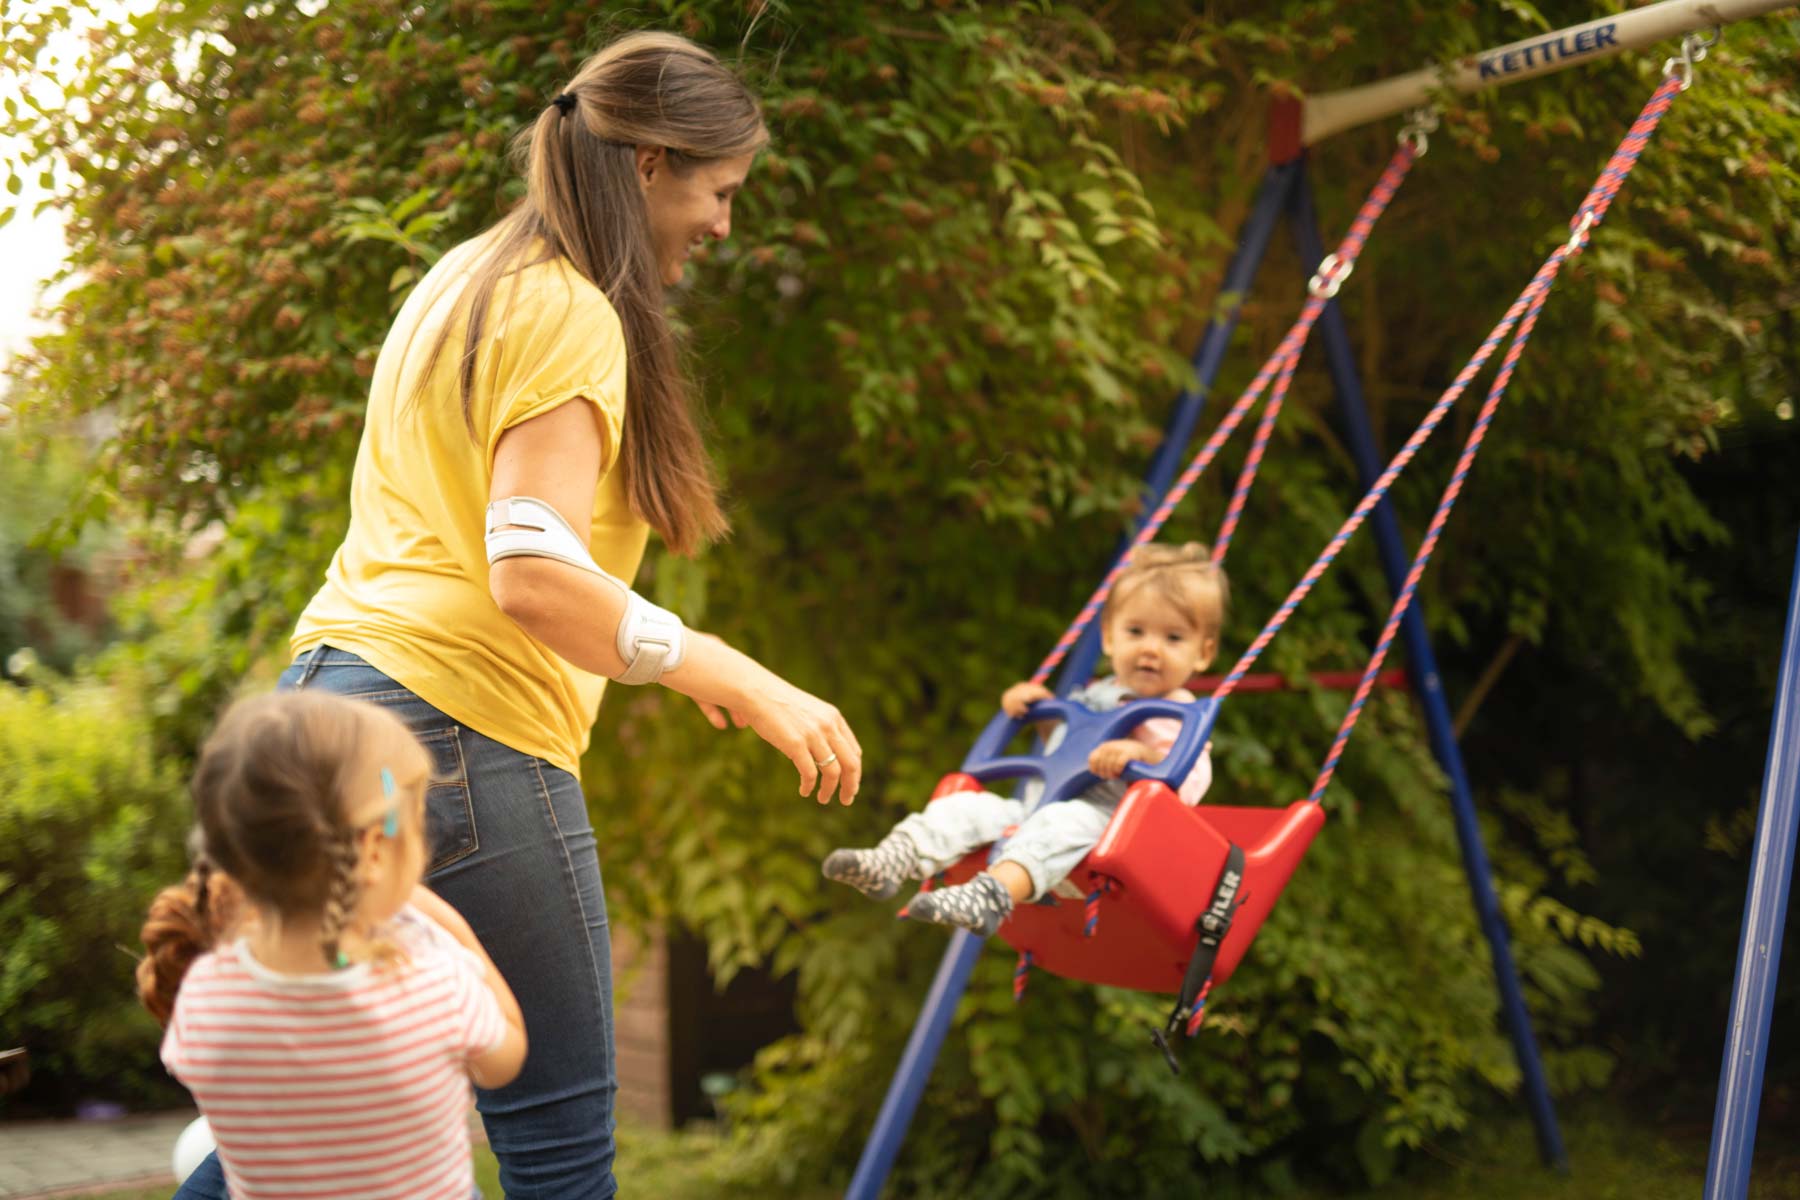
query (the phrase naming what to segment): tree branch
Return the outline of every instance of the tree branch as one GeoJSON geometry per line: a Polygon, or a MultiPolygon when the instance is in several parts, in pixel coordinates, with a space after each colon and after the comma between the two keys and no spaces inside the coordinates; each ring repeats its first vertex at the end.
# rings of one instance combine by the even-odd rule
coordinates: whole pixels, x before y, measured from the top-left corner
{"type": "Polygon", "coordinates": [[[1514,657],[1525,643],[1524,635],[1514,632],[1504,643],[1485,668],[1455,715],[1453,722],[1453,736],[1459,741],[1482,704],[1514,657]]]}

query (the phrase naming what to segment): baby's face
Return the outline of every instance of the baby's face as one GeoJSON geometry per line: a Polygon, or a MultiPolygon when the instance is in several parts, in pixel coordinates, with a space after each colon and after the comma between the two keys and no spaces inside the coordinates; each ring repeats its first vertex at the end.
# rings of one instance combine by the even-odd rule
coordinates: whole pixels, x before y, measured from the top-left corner
{"type": "Polygon", "coordinates": [[[1198,669],[1212,660],[1217,648],[1217,635],[1201,631],[1182,610],[1143,588],[1117,604],[1103,631],[1103,645],[1118,681],[1138,697],[1158,698],[1186,684],[1198,669]]]}

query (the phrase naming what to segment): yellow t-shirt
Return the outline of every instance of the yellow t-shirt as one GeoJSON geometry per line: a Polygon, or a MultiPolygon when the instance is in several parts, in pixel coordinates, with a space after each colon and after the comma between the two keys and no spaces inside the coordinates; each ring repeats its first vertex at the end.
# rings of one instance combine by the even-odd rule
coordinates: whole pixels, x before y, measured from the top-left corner
{"type": "Polygon", "coordinates": [[[630,511],[618,462],[626,400],[626,355],[621,322],[604,293],[558,259],[503,277],[496,290],[478,362],[470,412],[475,435],[466,426],[457,383],[467,309],[456,311],[463,284],[489,243],[480,237],[451,251],[427,274],[402,308],[379,354],[353,477],[349,528],[327,571],[326,581],[307,606],[290,641],[295,654],[326,644],[355,653],[455,720],[508,746],[576,772],[606,680],[575,668],[533,638],[500,610],[489,593],[484,523],[496,447],[502,431],[578,397],[594,404],[603,438],[603,469],[592,517],[590,551],[600,567],[628,582],[636,575],[649,527],[630,511]],[[448,320],[453,329],[425,386],[417,387],[438,332],[448,320]]]}

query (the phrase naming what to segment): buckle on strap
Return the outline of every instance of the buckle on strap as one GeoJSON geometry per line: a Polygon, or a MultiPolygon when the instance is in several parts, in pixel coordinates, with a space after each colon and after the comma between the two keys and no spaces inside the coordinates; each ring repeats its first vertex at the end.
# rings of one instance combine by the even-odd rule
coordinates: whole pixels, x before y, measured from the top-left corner
{"type": "Polygon", "coordinates": [[[672,642],[641,636],[636,641],[636,651],[630,660],[625,671],[614,678],[616,682],[629,685],[644,685],[658,680],[663,672],[665,663],[671,657],[674,647],[672,642]]]}

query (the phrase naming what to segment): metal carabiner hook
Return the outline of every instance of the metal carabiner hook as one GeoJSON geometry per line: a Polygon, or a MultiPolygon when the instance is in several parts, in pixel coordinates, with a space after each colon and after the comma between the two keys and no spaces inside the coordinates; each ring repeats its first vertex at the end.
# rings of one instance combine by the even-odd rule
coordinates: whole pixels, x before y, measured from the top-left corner
{"type": "Polygon", "coordinates": [[[1439,127],[1439,115],[1436,107],[1422,106],[1408,111],[1405,123],[1397,135],[1398,142],[1411,148],[1415,157],[1425,154],[1429,146],[1428,135],[1439,127]]]}
{"type": "Polygon", "coordinates": [[[1680,58],[1671,57],[1664,62],[1663,73],[1665,78],[1676,77],[1680,79],[1680,90],[1684,92],[1692,86],[1694,65],[1707,57],[1708,50],[1719,41],[1720,27],[1714,26],[1707,34],[1691,33],[1682,38],[1680,58]]]}

